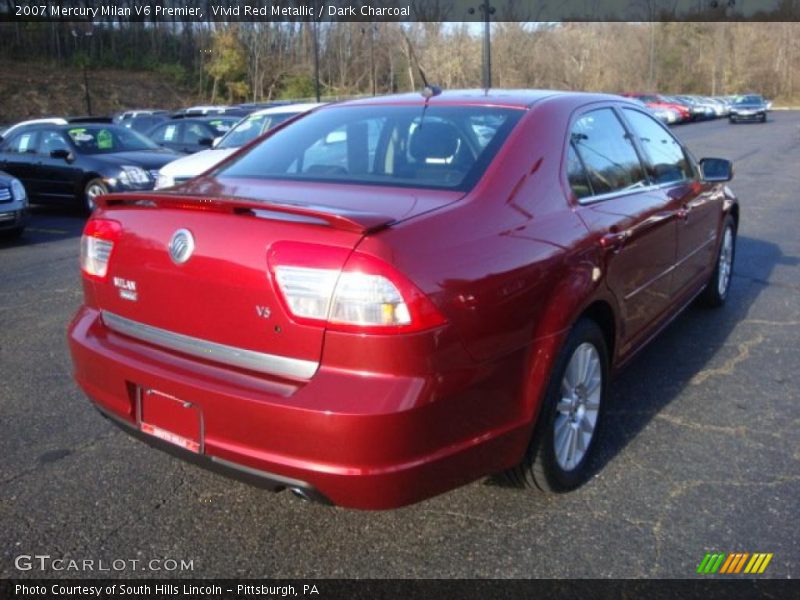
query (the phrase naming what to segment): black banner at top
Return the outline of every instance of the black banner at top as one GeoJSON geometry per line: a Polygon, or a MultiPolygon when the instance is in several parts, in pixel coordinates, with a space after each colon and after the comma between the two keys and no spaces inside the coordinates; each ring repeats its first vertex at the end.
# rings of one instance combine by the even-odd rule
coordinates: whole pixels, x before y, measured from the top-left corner
{"type": "Polygon", "coordinates": [[[597,21],[731,21],[740,20],[765,21],[797,21],[800,16],[800,3],[796,0],[198,0],[6,0],[0,4],[0,21],[90,21],[97,24],[127,21],[156,22],[160,21],[185,22],[321,21],[326,22],[349,21],[453,22],[483,21],[488,16],[493,21],[520,22],[597,21]]]}

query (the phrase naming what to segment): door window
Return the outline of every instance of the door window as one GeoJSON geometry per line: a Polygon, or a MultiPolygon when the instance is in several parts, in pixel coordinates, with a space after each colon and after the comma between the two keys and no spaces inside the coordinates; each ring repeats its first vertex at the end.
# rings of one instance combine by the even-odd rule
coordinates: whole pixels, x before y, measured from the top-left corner
{"type": "Polygon", "coordinates": [[[184,126],[183,143],[190,144],[197,145],[201,139],[214,137],[204,126],[198,123],[192,123],[184,126]]]}
{"type": "Polygon", "coordinates": [[[53,130],[46,130],[41,133],[41,140],[39,146],[39,153],[46,156],[50,156],[51,152],[58,150],[63,150],[70,151],[71,149],[68,143],[61,132],[53,130]]]}
{"type": "Polygon", "coordinates": [[[624,113],[635,135],[644,151],[647,164],[647,171],[652,181],[657,184],[679,182],[692,178],[693,174],[690,164],[682,147],[676,139],[662,126],[652,118],[642,112],[625,108],[624,113]]]}
{"type": "Polygon", "coordinates": [[[585,113],[574,124],[571,133],[571,143],[585,166],[594,195],[599,195],[628,190],[647,185],[648,181],[636,151],[623,125],[612,109],[604,108],[585,113]]]}

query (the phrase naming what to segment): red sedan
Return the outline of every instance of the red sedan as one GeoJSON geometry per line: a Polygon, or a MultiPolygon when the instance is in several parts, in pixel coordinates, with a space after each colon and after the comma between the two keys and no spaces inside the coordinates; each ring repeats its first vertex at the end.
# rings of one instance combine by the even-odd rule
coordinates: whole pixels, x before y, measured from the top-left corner
{"type": "Polygon", "coordinates": [[[350,507],[381,509],[412,503],[502,470],[523,486],[558,492],[573,489],[588,477],[602,422],[609,378],[694,298],[720,306],[728,295],[739,215],[738,203],[724,182],[731,178],[731,162],[720,159],[695,160],[676,138],[641,107],[617,96],[498,90],[451,92],[430,97],[414,94],[348,102],[323,108],[265,135],[204,175],[167,191],[107,195],[83,231],[81,261],[85,299],[68,331],[77,382],[101,412],[134,435],[198,463],[270,488],[350,507]]]}
{"type": "Polygon", "coordinates": [[[623,96],[635,98],[644,103],[647,107],[655,109],[662,109],[671,110],[678,114],[681,122],[687,122],[693,119],[692,111],[688,107],[666,99],[662,96],[656,94],[624,93],[623,96]]]}

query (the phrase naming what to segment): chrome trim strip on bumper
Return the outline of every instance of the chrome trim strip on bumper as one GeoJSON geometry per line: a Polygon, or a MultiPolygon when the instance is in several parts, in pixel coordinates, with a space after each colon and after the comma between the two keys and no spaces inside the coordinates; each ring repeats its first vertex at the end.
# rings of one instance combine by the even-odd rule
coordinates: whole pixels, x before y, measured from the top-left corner
{"type": "Polygon", "coordinates": [[[287,357],[243,349],[208,341],[158,328],[125,318],[107,311],[101,311],[102,320],[109,329],[121,334],[146,342],[196,357],[267,374],[281,376],[293,379],[309,380],[319,368],[318,362],[287,357]]]}

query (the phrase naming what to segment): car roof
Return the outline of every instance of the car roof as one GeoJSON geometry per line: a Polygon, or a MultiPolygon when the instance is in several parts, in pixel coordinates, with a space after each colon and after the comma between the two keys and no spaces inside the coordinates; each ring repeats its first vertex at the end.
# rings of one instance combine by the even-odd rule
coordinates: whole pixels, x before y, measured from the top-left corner
{"type": "Polygon", "coordinates": [[[327,103],[297,103],[293,104],[289,104],[269,107],[255,111],[248,116],[256,116],[277,114],[296,113],[306,112],[318,107],[324,106],[327,103]]]}
{"type": "MultiPolygon", "coordinates": [[[[580,97],[588,101],[597,100],[625,100],[619,96],[608,94],[547,90],[499,89],[467,89],[463,90],[448,90],[432,97],[427,101],[429,105],[474,105],[497,106],[513,108],[527,108],[538,102],[548,98],[567,97],[575,98],[580,97]]],[[[341,102],[335,106],[392,105],[422,105],[426,103],[425,97],[419,91],[402,94],[357,99],[341,102]]]]}

